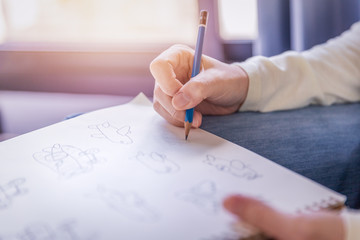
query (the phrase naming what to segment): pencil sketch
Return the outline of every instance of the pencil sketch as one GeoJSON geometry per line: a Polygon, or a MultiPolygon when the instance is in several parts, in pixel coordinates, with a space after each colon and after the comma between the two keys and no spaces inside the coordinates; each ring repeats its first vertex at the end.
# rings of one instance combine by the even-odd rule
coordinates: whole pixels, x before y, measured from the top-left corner
{"type": "Polygon", "coordinates": [[[17,178],[5,184],[0,185],[0,210],[8,208],[12,203],[14,198],[25,194],[29,191],[23,187],[24,183],[26,182],[26,178],[17,178]]]}
{"type": "Polygon", "coordinates": [[[27,226],[20,231],[16,233],[10,235],[4,236],[0,235],[0,240],[92,240],[96,239],[96,234],[90,234],[87,236],[80,235],[76,225],[76,221],[72,220],[69,220],[62,223],[56,227],[52,227],[45,223],[37,223],[27,226]]]}
{"type": "Polygon", "coordinates": [[[256,171],[250,167],[246,165],[241,161],[236,159],[232,160],[225,159],[219,158],[216,157],[211,155],[207,155],[205,160],[203,162],[208,165],[212,166],[218,170],[224,172],[228,173],[236,177],[248,180],[254,180],[261,177],[261,175],[256,171]]]}
{"type": "Polygon", "coordinates": [[[89,129],[93,129],[97,130],[97,132],[92,134],[91,136],[95,138],[103,138],[113,143],[128,144],[134,143],[131,137],[130,136],[131,132],[130,130],[130,126],[126,125],[119,128],[111,124],[107,121],[102,123],[88,126],[89,129]]]}
{"type": "Polygon", "coordinates": [[[92,170],[94,165],[102,161],[102,160],[95,155],[100,151],[94,148],[86,150],[83,150],[74,146],[68,145],[54,144],[53,146],[45,148],[41,151],[33,154],[33,158],[38,162],[44,165],[60,175],[61,177],[70,178],[75,176],[81,174],[88,172],[92,170]]]}
{"type": "Polygon", "coordinates": [[[149,169],[159,174],[169,174],[178,172],[180,169],[179,165],[172,161],[168,159],[167,159],[166,155],[155,152],[152,152],[148,154],[142,153],[144,152],[139,151],[135,157],[130,158],[130,159],[134,159],[136,160],[149,169]]]}
{"type": "Polygon", "coordinates": [[[111,209],[128,219],[143,222],[153,222],[157,221],[160,217],[159,213],[145,201],[145,199],[135,192],[131,191],[121,191],[107,188],[107,187],[99,185],[95,194],[88,194],[87,197],[98,199],[102,201],[111,209]]]}
{"type": "Polygon", "coordinates": [[[167,126],[163,126],[163,128],[164,130],[156,132],[152,135],[156,140],[157,142],[168,145],[174,146],[182,146],[186,144],[185,138],[183,137],[183,133],[181,130],[181,137],[178,136],[180,135],[167,126]]]}
{"type": "Polygon", "coordinates": [[[190,189],[188,190],[178,192],[174,195],[179,199],[188,202],[194,205],[202,211],[208,214],[216,214],[219,210],[221,205],[218,199],[217,198],[217,190],[216,185],[213,181],[205,180],[196,185],[190,189]]]}

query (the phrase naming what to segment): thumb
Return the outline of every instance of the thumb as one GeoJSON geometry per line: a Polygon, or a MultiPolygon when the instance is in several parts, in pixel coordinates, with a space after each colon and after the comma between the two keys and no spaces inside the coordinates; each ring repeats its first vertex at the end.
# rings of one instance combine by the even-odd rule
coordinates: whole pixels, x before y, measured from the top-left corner
{"type": "Polygon", "coordinates": [[[189,81],[181,87],[179,91],[175,94],[172,100],[172,103],[175,109],[179,110],[183,110],[195,107],[199,104],[205,99],[212,95],[217,87],[215,83],[214,78],[208,71],[203,71],[189,81]]]}
{"type": "Polygon", "coordinates": [[[251,198],[239,195],[227,197],[224,202],[224,207],[229,211],[236,215],[242,220],[247,223],[263,231],[270,236],[283,239],[290,239],[292,235],[288,233],[293,219],[292,217],[283,213],[277,211],[258,200],[251,198]]]}

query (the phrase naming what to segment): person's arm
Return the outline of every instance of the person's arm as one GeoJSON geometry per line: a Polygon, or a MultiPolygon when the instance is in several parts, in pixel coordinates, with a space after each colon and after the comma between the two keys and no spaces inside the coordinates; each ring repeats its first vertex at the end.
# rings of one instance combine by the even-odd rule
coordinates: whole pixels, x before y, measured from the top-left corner
{"type": "Polygon", "coordinates": [[[334,103],[353,102],[360,101],[360,22],[353,25],[351,29],[340,36],[331,40],[324,44],[314,47],[308,51],[300,52],[291,51],[269,58],[258,56],[249,59],[242,63],[237,64],[247,72],[249,78],[249,89],[247,97],[240,110],[244,111],[248,110],[266,112],[276,110],[292,109],[302,107],[311,104],[330,105],[334,103]]]}

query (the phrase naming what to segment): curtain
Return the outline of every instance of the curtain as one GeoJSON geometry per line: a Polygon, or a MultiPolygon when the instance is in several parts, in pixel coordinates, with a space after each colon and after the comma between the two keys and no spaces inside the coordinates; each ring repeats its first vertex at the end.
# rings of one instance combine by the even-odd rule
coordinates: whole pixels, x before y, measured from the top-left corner
{"type": "Polygon", "coordinates": [[[303,51],[310,48],[315,45],[323,43],[329,39],[339,35],[344,31],[350,28],[353,23],[359,21],[360,17],[360,0],[258,0],[258,23],[259,37],[254,46],[254,55],[274,56],[287,50],[303,51]]]}

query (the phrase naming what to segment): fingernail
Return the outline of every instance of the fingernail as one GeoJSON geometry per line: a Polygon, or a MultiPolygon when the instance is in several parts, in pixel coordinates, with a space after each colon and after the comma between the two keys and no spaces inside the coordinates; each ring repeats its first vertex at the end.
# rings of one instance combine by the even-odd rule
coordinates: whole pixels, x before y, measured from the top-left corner
{"type": "Polygon", "coordinates": [[[174,107],[178,108],[182,108],[187,105],[190,101],[190,99],[185,93],[181,92],[177,93],[174,97],[173,101],[174,107]]]}

